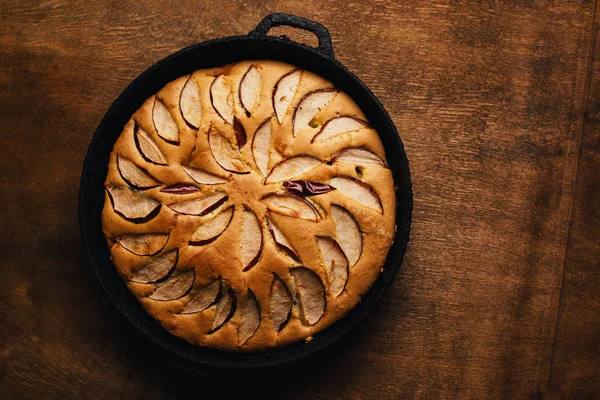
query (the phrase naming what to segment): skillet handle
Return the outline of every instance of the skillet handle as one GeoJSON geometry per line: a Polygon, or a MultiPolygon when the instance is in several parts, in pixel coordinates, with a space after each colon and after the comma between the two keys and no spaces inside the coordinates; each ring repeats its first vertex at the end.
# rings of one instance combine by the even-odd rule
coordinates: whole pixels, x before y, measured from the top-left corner
{"type": "Polygon", "coordinates": [[[249,33],[249,35],[260,36],[266,36],[268,32],[272,27],[281,26],[288,26],[309,31],[315,34],[318,38],[319,44],[316,50],[325,56],[332,59],[334,58],[334,54],[330,35],[326,27],[316,22],[290,14],[280,13],[275,13],[268,15],[258,24],[256,28],[249,33]]]}

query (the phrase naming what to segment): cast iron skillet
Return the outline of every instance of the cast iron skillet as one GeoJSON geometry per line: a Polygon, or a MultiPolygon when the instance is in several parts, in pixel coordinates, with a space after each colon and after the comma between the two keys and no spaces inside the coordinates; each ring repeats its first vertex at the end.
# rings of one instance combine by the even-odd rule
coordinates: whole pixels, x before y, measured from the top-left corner
{"type": "Polygon", "coordinates": [[[226,37],[193,45],[163,59],[143,73],[128,86],[112,105],[96,130],[85,158],[80,187],[79,212],[82,240],[93,270],[111,301],[138,330],[173,356],[177,362],[200,371],[229,370],[273,366],[286,363],[306,357],[329,345],[357,324],[373,306],[390,284],[401,263],[408,242],[412,208],[412,193],[408,161],[396,129],[387,112],[374,95],[362,82],[335,59],[329,32],[323,25],[299,17],[286,14],[271,14],[264,18],[255,29],[245,36],[226,37]],[[109,251],[101,229],[101,212],[104,201],[104,184],[110,152],[124,125],[145,100],[156,93],[168,82],[199,69],[214,67],[249,59],[270,59],[283,61],[314,72],[329,80],[353,98],[381,137],[397,190],[396,222],[397,230],[383,270],[366,296],[348,315],[317,335],[308,343],[301,342],[290,346],[265,352],[245,353],[224,352],[192,345],[170,334],[145,312],[118,275],[109,258],[109,251]],[[284,25],[310,31],[318,37],[319,44],[316,48],[266,35],[271,27],[284,25]]]}

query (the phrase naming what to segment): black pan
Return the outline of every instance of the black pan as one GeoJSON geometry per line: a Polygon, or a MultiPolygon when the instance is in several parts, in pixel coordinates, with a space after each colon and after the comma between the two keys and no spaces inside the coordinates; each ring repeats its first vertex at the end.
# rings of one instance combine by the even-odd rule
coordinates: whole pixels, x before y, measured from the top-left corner
{"type": "Polygon", "coordinates": [[[202,371],[244,369],[279,365],[303,358],[324,348],[352,328],[366,315],[390,284],[400,266],[408,242],[412,208],[412,194],[408,160],[396,129],[387,112],[371,91],[354,75],[335,59],[329,32],[323,25],[299,17],[286,14],[271,14],[264,18],[256,28],[247,35],[222,38],[193,45],[163,59],[136,78],[114,102],[98,127],[89,146],[83,167],[80,187],[79,212],[82,240],[92,268],[111,301],[140,332],[173,356],[177,362],[202,371]],[[109,250],[101,229],[101,212],[104,201],[104,184],[110,152],[125,124],[146,99],[152,96],[170,81],[199,69],[214,67],[249,59],[270,59],[283,61],[311,71],[329,80],[355,100],[381,138],[397,189],[396,225],[397,231],[382,272],[366,296],[348,315],[317,335],[308,343],[303,342],[265,352],[245,353],[224,352],[192,345],[170,334],[145,312],[118,275],[109,257],[109,250]],[[316,48],[266,35],[272,27],[282,25],[303,29],[315,33],[320,45],[316,48]]]}

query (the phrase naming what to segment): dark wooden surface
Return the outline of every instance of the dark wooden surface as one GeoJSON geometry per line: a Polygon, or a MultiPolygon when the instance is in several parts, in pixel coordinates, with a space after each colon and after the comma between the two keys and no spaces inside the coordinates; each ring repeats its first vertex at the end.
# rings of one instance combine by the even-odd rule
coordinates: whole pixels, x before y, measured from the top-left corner
{"type": "MultiPolygon", "coordinates": [[[[0,5],[0,174],[0,269],[0,398],[179,398],[192,389],[196,397],[261,394],[267,397],[340,399],[445,398],[600,398],[600,43],[595,2],[574,0],[485,2],[333,1],[143,1],[4,0],[0,5]],[[276,11],[293,13],[320,21],[330,29],[337,57],[375,92],[396,122],[411,163],[415,197],[412,235],[405,263],[384,300],[355,331],[313,359],[276,371],[203,379],[173,370],[158,351],[138,335],[108,302],[88,267],[80,242],[77,214],[77,196],[81,164],[92,133],[110,104],[132,79],[159,59],[187,45],[208,39],[249,32],[265,14],[276,11]]],[[[310,36],[279,28],[293,38],[312,41],[310,36]]]]}

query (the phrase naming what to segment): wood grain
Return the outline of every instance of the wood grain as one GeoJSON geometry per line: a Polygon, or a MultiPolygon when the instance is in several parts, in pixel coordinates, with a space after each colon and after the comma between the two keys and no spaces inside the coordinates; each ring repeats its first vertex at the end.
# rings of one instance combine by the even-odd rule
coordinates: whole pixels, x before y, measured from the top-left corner
{"type": "MultiPolygon", "coordinates": [[[[0,76],[1,170],[0,255],[2,274],[0,297],[0,398],[179,398],[190,389],[199,395],[256,394],[267,397],[339,399],[392,398],[600,398],[600,328],[599,267],[600,55],[595,1],[417,2],[387,0],[330,2],[277,0],[262,2],[65,1],[6,0],[0,4],[0,76]],[[185,46],[212,38],[247,33],[269,12],[289,12],[319,21],[330,29],[337,58],[366,83],[387,107],[399,130],[411,162],[415,199],[412,235],[404,265],[384,300],[355,331],[318,356],[286,368],[204,380],[173,369],[162,354],[138,335],[107,301],[87,264],[80,242],[77,215],[77,194],[82,161],[93,131],[114,99],[130,81],[156,61],[185,46]]],[[[304,33],[279,28],[277,32],[299,40],[311,40],[304,33]]]]}

